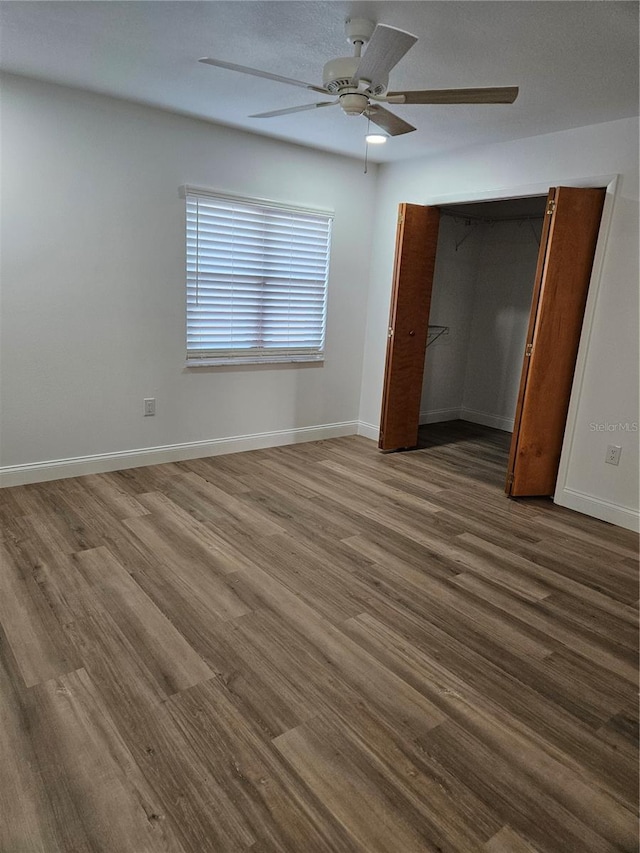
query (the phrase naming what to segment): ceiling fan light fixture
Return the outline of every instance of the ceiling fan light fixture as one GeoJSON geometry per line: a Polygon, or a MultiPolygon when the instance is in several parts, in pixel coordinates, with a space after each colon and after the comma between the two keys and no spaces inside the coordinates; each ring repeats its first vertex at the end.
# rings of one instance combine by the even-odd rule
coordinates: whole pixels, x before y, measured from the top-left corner
{"type": "Polygon", "coordinates": [[[374,144],[374,145],[386,143],[388,136],[381,134],[372,133],[365,136],[365,141],[369,144],[374,144]]]}

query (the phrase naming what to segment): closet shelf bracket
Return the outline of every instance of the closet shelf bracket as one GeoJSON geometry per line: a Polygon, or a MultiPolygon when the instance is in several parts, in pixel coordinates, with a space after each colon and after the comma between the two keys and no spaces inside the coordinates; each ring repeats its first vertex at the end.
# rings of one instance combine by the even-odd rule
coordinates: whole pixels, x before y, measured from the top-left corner
{"type": "Polygon", "coordinates": [[[449,333],[449,326],[433,325],[428,325],[427,347],[431,344],[436,340],[442,335],[449,333]]]}

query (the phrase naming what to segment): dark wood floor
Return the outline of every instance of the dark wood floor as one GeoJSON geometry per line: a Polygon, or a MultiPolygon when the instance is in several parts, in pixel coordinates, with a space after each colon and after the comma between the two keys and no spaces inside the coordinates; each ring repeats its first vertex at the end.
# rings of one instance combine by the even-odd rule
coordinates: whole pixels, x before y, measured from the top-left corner
{"type": "Polygon", "coordinates": [[[1,853],[208,853],[474,853],[605,853],[637,850],[637,548],[634,534],[540,501],[512,502],[502,494],[508,435],[497,431],[457,424],[428,428],[416,452],[381,455],[367,439],[354,437],[13,488],[0,492],[2,543],[0,586],[0,847],[1,853]]]}

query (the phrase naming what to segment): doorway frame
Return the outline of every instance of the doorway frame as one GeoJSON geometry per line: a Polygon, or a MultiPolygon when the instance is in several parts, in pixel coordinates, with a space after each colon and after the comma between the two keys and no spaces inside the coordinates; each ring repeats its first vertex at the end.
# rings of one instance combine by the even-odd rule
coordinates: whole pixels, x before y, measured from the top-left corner
{"type": "MultiPolygon", "coordinates": [[[[548,194],[550,187],[564,186],[578,188],[605,188],[605,196],[580,336],[560,459],[553,500],[556,504],[580,511],[584,511],[573,498],[573,493],[567,486],[569,463],[577,426],[577,411],[586,371],[586,357],[592,333],[596,307],[600,290],[604,262],[619,182],[619,172],[578,178],[557,177],[531,184],[504,187],[469,194],[462,192],[431,197],[414,203],[438,207],[447,205],[508,200],[548,194]]],[[[612,518],[607,520],[619,523],[612,518]]]]}

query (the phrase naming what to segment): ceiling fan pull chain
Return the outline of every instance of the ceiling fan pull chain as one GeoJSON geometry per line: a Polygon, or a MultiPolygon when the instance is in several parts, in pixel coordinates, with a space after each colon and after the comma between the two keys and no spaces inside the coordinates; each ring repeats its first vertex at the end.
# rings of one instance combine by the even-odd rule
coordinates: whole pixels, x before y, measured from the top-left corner
{"type": "Polygon", "coordinates": [[[370,119],[367,115],[368,126],[367,124],[367,134],[365,137],[365,147],[364,170],[364,174],[367,174],[368,160],[368,145],[367,136],[369,135],[370,125],[370,119]]]}

